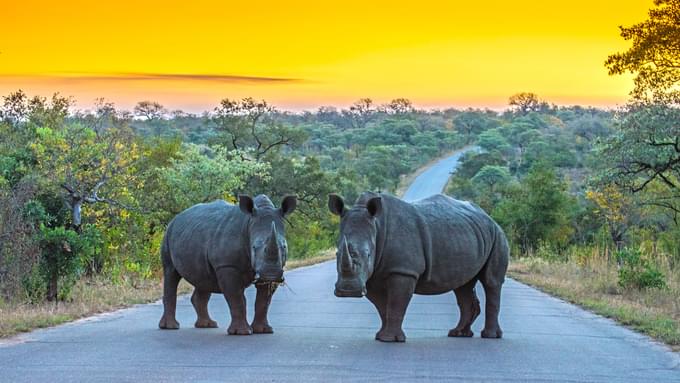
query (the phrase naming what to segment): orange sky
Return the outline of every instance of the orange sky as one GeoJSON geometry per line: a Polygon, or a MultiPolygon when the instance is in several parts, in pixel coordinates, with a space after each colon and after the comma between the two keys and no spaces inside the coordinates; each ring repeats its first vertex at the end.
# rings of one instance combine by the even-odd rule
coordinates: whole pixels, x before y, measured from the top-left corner
{"type": "Polygon", "coordinates": [[[223,98],[260,97],[284,109],[309,109],[324,105],[345,106],[364,96],[381,103],[402,96],[422,107],[465,106],[504,108],[510,95],[528,90],[553,103],[611,106],[623,103],[632,85],[630,76],[609,77],[603,63],[609,54],[626,49],[630,45],[619,36],[618,25],[629,25],[644,20],[653,0],[616,0],[555,2],[522,0],[508,1],[344,1],[340,2],[288,1],[231,2],[215,0],[173,1],[70,1],[0,0],[0,96],[20,88],[30,94],[49,95],[56,91],[76,97],[80,107],[88,107],[96,97],[104,97],[127,109],[145,99],[160,101],[170,109],[180,108],[196,112],[213,108],[223,98]]]}

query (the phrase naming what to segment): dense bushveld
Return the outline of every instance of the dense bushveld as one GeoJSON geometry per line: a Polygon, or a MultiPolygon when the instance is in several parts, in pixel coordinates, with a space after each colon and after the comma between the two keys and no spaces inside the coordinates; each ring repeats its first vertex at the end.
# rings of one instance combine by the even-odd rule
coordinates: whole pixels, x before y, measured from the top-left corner
{"type": "Polygon", "coordinates": [[[56,95],[51,98],[30,97],[19,91],[4,97],[0,110],[0,239],[0,292],[5,300],[35,301],[69,299],[71,288],[82,277],[104,276],[114,282],[135,282],[160,276],[159,243],[171,217],[193,204],[222,198],[233,202],[238,194],[267,194],[276,202],[286,194],[296,194],[301,204],[297,213],[291,217],[288,234],[292,257],[309,257],[332,246],[336,223],[325,210],[328,192],[339,192],[351,199],[363,190],[394,191],[401,177],[431,159],[474,140],[473,132],[458,133],[452,124],[454,112],[426,112],[414,110],[407,100],[397,100],[378,109],[367,98],[345,111],[323,108],[316,113],[294,114],[278,111],[264,101],[227,99],[202,116],[167,111],[155,102],[140,102],[132,113],[115,109],[114,105],[98,99],[95,110],[72,110],[72,100],[56,95]]]}

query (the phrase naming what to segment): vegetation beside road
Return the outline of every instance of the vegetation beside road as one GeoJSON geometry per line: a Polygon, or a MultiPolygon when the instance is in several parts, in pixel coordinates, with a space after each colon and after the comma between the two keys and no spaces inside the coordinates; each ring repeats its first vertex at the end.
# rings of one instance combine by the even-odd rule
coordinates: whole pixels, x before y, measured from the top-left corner
{"type": "Polygon", "coordinates": [[[582,260],[550,261],[540,257],[526,257],[512,260],[508,275],[522,282],[581,306],[603,316],[610,318],[669,345],[676,351],[680,351],[680,274],[669,267],[662,269],[668,276],[668,286],[664,289],[623,289],[618,282],[618,268],[600,257],[591,257],[584,265],[582,260]]]}

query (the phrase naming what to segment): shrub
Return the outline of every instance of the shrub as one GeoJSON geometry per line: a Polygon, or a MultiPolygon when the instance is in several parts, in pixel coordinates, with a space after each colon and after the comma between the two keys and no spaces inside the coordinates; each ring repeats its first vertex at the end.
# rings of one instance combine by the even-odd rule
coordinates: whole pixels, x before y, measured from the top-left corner
{"type": "Polygon", "coordinates": [[[75,283],[80,267],[80,260],[78,256],[81,247],[81,243],[80,239],[75,231],[66,229],[61,227],[51,228],[42,227],[40,232],[38,241],[41,251],[41,256],[39,264],[39,270],[47,289],[46,296],[48,300],[62,299],[63,300],[68,298],[70,292],[70,288],[75,283]],[[60,294],[58,282],[62,282],[62,294],[60,294]]]}
{"type": "Polygon", "coordinates": [[[648,288],[666,288],[665,275],[655,266],[648,260],[644,258],[639,250],[626,248],[617,252],[617,260],[621,266],[618,273],[618,282],[621,287],[626,288],[635,288],[639,289],[648,288]]]}

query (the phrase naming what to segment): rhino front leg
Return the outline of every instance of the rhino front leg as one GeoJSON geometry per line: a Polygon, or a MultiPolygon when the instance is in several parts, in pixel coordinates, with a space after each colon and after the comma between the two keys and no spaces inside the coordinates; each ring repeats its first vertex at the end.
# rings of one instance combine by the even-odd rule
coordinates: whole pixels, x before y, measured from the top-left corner
{"type": "Polygon", "coordinates": [[[366,297],[373,303],[377,310],[380,316],[381,322],[381,326],[380,330],[376,333],[375,338],[377,340],[380,333],[386,328],[387,320],[387,296],[385,290],[370,288],[372,287],[368,287],[366,297]]]}
{"type": "Polygon", "coordinates": [[[210,318],[208,310],[208,303],[211,295],[211,291],[206,291],[195,288],[193,293],[191,299],[192,304],[197,314],[197,319],[195,323],[195,328],[218,328],[217,322],[216,322],[210,318]]]}
{"type": "Polygon", "coordinates": [[[231,268],[220,268],[217,272],[218,283],[228,304],[230,310],[231,322],[227,331],[229,335],[252,335],[252,327],[247,323],[246,316],[246,303],[241,273],[231,268]]]}
{"type": "Polygon", "coordinates": [[[385,342],[405,342],[406,337],[402,329],[402,324],[406,310],[414,292],[416,283],[416,279],[412,277],[400,274],[393,274],[388,277],[387,284],[386,327],[376,335],[376,339],[385,342]]]}
{"type": "Polygon", "coordinates": [[[164,284],[163,301],[164,311],[159,323],[159,329],[179,329],[180,326],[176,318],[177,287],[181,278],[181,277],[172,264],[164,265],[164,271],[163,286],[164,284]]]}
{"type": "Polygon", "coordinates": [[[268,334],[273,333],[273,328],[269,325],[267,317],[269,306],[274,293],[277,287],[275,284],[257,284],[256,286],[257,292],[255,306],[255,313],[252,325],[252,329],[254,333],[266,333],[268,334]]]}
{"type": "Polygon", "coordinates": [[[476,319],[480,313],[480,306],[479,301],[476,295],[474,286],[478,280],[474,279],[466,284],[454,290],[460,312],[460,318],[457,326],[449,331],[448,336],[453,337],[472,337],[474,334],[471,329],[471,325],[476,319]]]}

